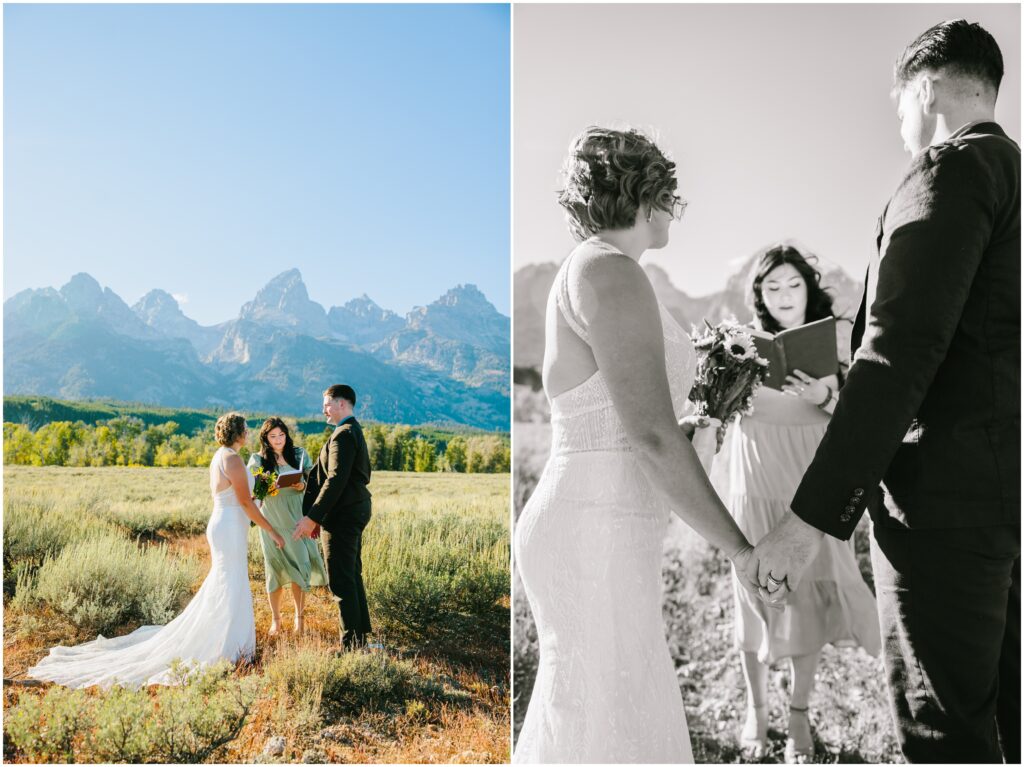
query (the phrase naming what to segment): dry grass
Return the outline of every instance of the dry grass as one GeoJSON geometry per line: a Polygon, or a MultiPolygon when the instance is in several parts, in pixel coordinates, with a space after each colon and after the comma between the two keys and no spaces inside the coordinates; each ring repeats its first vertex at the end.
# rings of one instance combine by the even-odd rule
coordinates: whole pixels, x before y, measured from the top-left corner
{"type": "MultiPolygon", "coordinates": [[[[287,740],[283,761],[386,763],[506,763],[510,757],[508,641],[471,656],[437,647],[423,648],[403,637],[378,632],[373,639],[383,641],[385,656],[413,663],[417,677],[451,693],[446,699],[407,700],[404,708],[350,712],[342,715],[310,710],[302,704],[267,692],[261,697],[240,735],[219,758],[228,762],[275,761],[260,754],[269,738],[278,734],[287,740]]],[[[169,502],[181,512],[199,514],[200,499],[208,498],[205,469],[93,469],[4,467],[5,505],[29,498],[52,499],[57,492],[61,503],[72,504],[89,498],[93,509],[131,509],[131,515],[161,514],[169,502]],[[102,501],[117,496],[117,503],[102,501]]],[[[452,523],[456,518],[502,527],[504,552],[508,550],[507,532],[509,475],[422,475],[384,472],[374,474],[374,518],[367,530],[389,531],[388,519],[413,514],[419,519],[447,520],[445,530],[462,531],[452,523]]],[[[338,608],[325,589],[315,589],[307,596],[304,635],[267,636],[271,616],[263,582],[255,568],[251,574],[257,631],[257,654],[253,665],[238,668],[237,675],[260,675],[271,658],[309,648],[329,648],[339,646],[338,608]]],[[[17,678],[55,645],[90,640],[43,606],[28,613],[4,606],[4,678],[17,678]]],[[[141,546],[163,541],[173,556],[198,556],[204,576],[210,564],[205,536],[184,525],[176,530],[161,530],[141,540],[141,546]]],[[[39,687],[4,686],[4,712],[23,695],[39,695],[39,687]]],[[[501,559],[502,545],[494,544],[466,554],[493,562],[501,559]]],[[[5,736],[5,762],[25,761],[5,736]]],[[[289,597],[285,597],[283,617],[289,629],[293,615],[289,597]]],[[[119,627],[119,635],[135,629],[135,624],[119,627]]],[[[466,635],[464,642],[472,646],[479,638],[466,635]]],[[[364,549],[364,571],[372,570],[364,549]]],[[[509,607],[507,591],[498,602],[509,607]]],[[[445,544],[443,535],[433,544],[445,544]]]]}

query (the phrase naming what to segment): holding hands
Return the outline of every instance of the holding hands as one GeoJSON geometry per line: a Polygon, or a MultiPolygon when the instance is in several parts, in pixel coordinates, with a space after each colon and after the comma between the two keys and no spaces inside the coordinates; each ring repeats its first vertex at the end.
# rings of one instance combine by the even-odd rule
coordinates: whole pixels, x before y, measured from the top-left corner
{"type": "Polygon", "coordinates": [[[824,533],[803,521],[791,511],[787,511],[784,519],[755,546],[740,577],[755,586],[759,597],[770,606],[783,606],[789,593],[796,590],[809,564],[814,560],[821,546],[824,533]]]}

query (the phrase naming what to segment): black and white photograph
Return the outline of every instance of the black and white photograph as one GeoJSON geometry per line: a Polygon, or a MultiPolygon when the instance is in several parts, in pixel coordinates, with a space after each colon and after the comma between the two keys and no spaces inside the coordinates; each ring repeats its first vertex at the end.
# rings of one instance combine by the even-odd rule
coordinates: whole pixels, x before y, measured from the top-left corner
{"type": "Polygon", "coordinates": [[[1015,4],[528,5],[513,8],[513,763],[861,762],[1020,763],[1020,6],[1015,4]]]}

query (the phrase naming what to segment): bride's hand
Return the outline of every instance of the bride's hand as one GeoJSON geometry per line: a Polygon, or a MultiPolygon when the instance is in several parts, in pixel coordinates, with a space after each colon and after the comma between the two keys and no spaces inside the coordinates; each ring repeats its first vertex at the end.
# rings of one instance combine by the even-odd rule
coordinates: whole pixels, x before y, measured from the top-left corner
{"type": "Polygon", "coordinates": [[[752,568],[752,561],[755,554],[755,547],[749,543],[730,557],[736,579],[755,599],[770,608],[779,611],[783,610],[783,605],[762,600],[759,593],[759,583],[751,579],[750,575],[751,571],[756,574],[756,566],[752,568]]]}
{"type": "MultiPolygon", "coordinates": [[[[679,420],[679,425],[688,439],[692,442],[694,434],[698,428],[706,428],[710,426],[710,420],[707,416],[691,415],[686,416],[679,420]]],[[[720,450],[723,444],[727,426],[724,422],[718,428],[716,436],[717,444],[716,449],[716,453],[720,450]]]]}
{"type": "Polygon", "coordinates": [[[689,415],[679,420],[679,425],[688,440],[692,442],[694,434],[698,428],[703,428],[709,426],[710,420],[707,416],[689,415]]]}
{"type": "Polygon", "coordinates": [[[285,541],[283,537],[275,530],[268,533],[271,538],[275,544],[279,549],[283,549],[285,545],[285,541]]]}

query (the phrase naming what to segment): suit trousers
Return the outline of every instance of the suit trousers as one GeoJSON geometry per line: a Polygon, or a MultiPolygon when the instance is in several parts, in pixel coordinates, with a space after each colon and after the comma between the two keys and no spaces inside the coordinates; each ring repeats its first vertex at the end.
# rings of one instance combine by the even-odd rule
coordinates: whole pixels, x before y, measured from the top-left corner
{"type": "Polygon", "coordinates": [[[933,763],[1020,763],[1020,525],[932,530],[897,528],[874,523],[871,552],[884,649],[889,695],[901,750],[908,762],[933,763]]]}
{"type": "Polygon", "coordinates": [[[369,610],[362,575],[361,546],[363,531],[371,517],[371,501],[367,500],[337,510],[330,522],[330,527],[323,526],[321,538],[330,589],[339,606],[342,644],[347,648],[365,644],[366,636],[371,630],[369,610]]]}

